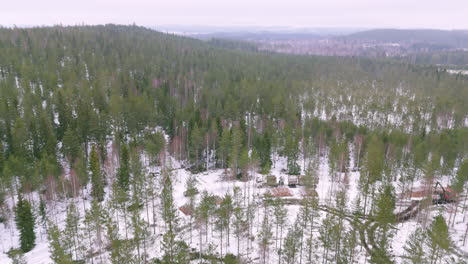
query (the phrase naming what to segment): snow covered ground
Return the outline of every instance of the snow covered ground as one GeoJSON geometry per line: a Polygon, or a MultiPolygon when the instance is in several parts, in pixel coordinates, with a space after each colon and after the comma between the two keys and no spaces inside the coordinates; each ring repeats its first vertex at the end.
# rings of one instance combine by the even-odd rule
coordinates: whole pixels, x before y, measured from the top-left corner
{"type": "MultiPolygon", "coordinates": [[[[264,176],[259,174],[253,175],[250,181],[245,182],[239,181],[225,180],[225,170],[218,169],[194,174],[197,180],[200,193],[205,190],[214,195],[222,197],[227,193],[231,194],[235,186],[239,187],[243,194],[248,194],[251,203],[260,200],[262,195],[271,189],[256,182],[256,178],[264,176]]],[[[334,198],[333,195],[338,188],[343,188],[347,190],[348,209],[351,210],[354,202],[359,194],[359,172],[350,172],[347,176],[347,182],[332,182],[326,157],[321,157],[317,174],[319,181],[316,189],[321,205],[331,205],[334,198]]],[[[89,191],[85,190],[80,198],[63,198],[56,202],[49,202],[47,207],[49,216],[62,229],[65,225],[66,209],[69,203],[73,200],[79,209],[80,215],[84,216],[84,210],[90,208],[90,202],[89,191]]],[[[0,263],[5,264],[12,263],[6,254],[10,249],[19,247],[18,233],[15,227],[13,217],[9,217],[0,227],[0,263]]],[[[178,209],[189,201],[184,195],[186,180],[193,174],[172,158],[168,158],[168,162],[172,168],[174,192],[174,199],[178,209]]],[[[24,255],[28,264],[47,264],[52,262],[49,256],[49,250],[44,228],[38,223],[36,229],[37,238],[36,247],[24,255]]],[[[420,224],[417,217],[396,225],[397,229],[393,242],[393,254],[400,257],[403,253],[403,247],[408,236],[420,224]]],[[[465,233],[466,225],[465,217],[468,212],[461,213],[460,208],[453,225],[449,227],[452,239],[458,250],[462,252],[468,252],[468,243],[463,246],[463,237],[465,233]]],[[[287,179],[286,168],[286,159],[277,156],[270,174],[287,179]]],[[[247,253],[247,245],[244,239],[239,250],[254,260],[258,259],[261,250],[255,240],[251,245],[251,251],[247,253]]],[[[448,221],[454,209],[454,205],[439,205],[431,207],[431,215],[435,217],[440,211],[448,221]]],[[[147,249],[149,257],[160,257],[162,252],[160,245],[161,236],[156,236],[156,240],[147,249]]],[[[221,244],[220,237],[216,231],[210,230],[210,237],[208,243],[202,241],[204,249],[209,244],[214,245],[219,253],[221,244]]],[[[300,208],[300,205],[287,205],[288,213],[287,225],[292,224],[300,208]]],[[[230,253],[237,254],[237,246],[235,237],[231,234],[231,242],[229,246],[223,241],[223,254],[230,253]]],[[[254,220],[253,234],[257,234],[260,229],[262,210],[258,210],[257,216],[254,220]]],[[[190,247],[196,249],[200,248],[198,231],[194,229],[190,247]]],[[[143,209],[141,213],[142,218],[153,223],[153,212],[149,205],[148,212],[143,209]]],[[[39,196],[36,192],[25,198],[29,198],[37,212],[39,202],[39,196]]],[[[302,187],[298,186],[297,188],[289,188],[294,198],[302,198],[302,187]]],[[[362,248],[358,253],[357,258],[358,263],[365,263],[366,253],[362,248]]],[[[6,199],[7,206],[2,210],[12,210],[14,203],[11,196],[6,199]]],[[[178,211],[183,226],[188,224],[189,217],[178,211]]],[[[270,250],[270,263],[274,263],[278,260],[274,250],[270,250]]],[[[155,229],[159,232],[162,228],[162,220],[157,216],[155,229]]],[[[159,168],[147,165],[146,171],[158,174],[159,168]]],[[[189,233],[187,228],[182,235],[185,241],[189,243],[189,233]]],[[[110,189],[106,186],[106,200],[109,199],[110,189]]],[[[96,257],[94,262],[99,264],[100,258],[96,257]]],[[[396,258],[397,262],[401,263],[401,258],[396,258]]],[[[401,207],[397,206],[397,211],[401,210],[401,207]]],[[[326,212],[321,212],[323,218],[326,212]]],[[[448,181],[444,180],[444,185],[448,181]]],[[[90,191],[90,186],[86,189],[90,191]]]]}

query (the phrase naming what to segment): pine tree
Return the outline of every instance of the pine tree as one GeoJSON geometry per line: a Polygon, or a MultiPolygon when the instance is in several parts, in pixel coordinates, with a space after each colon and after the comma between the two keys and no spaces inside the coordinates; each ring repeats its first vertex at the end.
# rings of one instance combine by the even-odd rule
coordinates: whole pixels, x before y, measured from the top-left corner
{"type": "Polygon", "coordinates": [[[67,158],[71,165],[72,164],[73,164],[78,157],[80,152],[80,144],[79,139],[76,133],[73,129],[69,127],[66,131],[63,137],[62,146],[62,151],[63,155],[67,158]]]}
{"type": "Polygon", "coordinates": [[[147,240],[150,234],[149,229],[148,223],[142,219],[138,210],[134,210],[131,217],[133,230],[133,241],[132,239],[133,244],[136,248],[137,252],[136,259],[137,257],[137,263],[146,263],[148,257],[146,248],[147,244],[147,240]]]}
{"type": "Polygon", "coordinates": [[[229,156],[229,166],[231,169],[231,173],[232,173],[231,177],[234,178],[238,175],[239,165],[239,159],[241,152],[243,139],[243,135],[241,129],[237,127],[234,127],[232,131],[231,141],[230,145],[231,149],[229,156]]]}
{"type": "Polygon", "coordinates": [[[284,252],[283,258],[287,264],[293,264],[297,263],[297,259],[299,251],[300,244],[300,240],[297,238],[299,237],[301,232],[300,227],[300,218],[298,217],[297,216],[295,224],[289,228],[284,242],[284,248],[283,252],[284,252]]]}
{"type": "Polygon", "coordinates": [[[336,218],[335,216],[331,214],[327,214],[327,216],[323,219],[322,223],[319,228],[319,235],[320,233],[319,239],[323,248],[324,253],[323,256],[324,263],[328,263],[329,261],[329,253],[333,248],[333,234],[334,236],[333,229],[334,223],[336,222],[336,218]]]}
{"type": "Polygon", "coordinates": [[[408,238],[404,247],[405,254],[404,255],[405,260],[404,261],[405,263],[418,264],[427,263],[427,259],[426,257],[424,245],[427,239],[427,234],[422,228],[418,227],[408,238]]]}
{"type": "MultiPolygon", "coordinates": [[[[146,181],[146,174],[140,158],[139,151],[132,151],[130,159],[130,173],[132,176],[130,182],[132,189],[132,196],[133,204],[140,206],[143,204],[142,200],[144,199],[146,203],[146,193],[144,192],[146,181]]],[[[122,190],[126,190],[123,187],[122,190]]]]}
{"type": "MultiPolygon", "coordinates": [[[[317,220],[320,216],[318,209],[318,200],[317,196],[310,196],[304,198],[300,213],[301,213],[301,218],[303,221],[303,230],[301,236],[302,241],[306,232],[308,232],[307,247],[307,259],[309,263],[312,261],[313,256],[312,248],[314,239],[313,232],[317,220]]],[[[301,246],[300,263],[302,263],[302,251],[303,243],[301,240],[301,246]]]]}
{"type": "Polygon", "coordinates": [[[272,227],[269,218],[269,211],[267,205],[267,203],[265,203],[265,209],[262,222],[261,227],[259,234],[259,244],[262,251],[262,256],[263,264],[267,264],[267,255],[269,251],[269,247],[271,243],[271,240],[273,236],[272,227]]]}
{"type": "Polygon", "coordinates": [[[276,242],[275,246],[277,250],[279,259],[279,263],[281,263],[282,258],[281,253],[282,255],[282,242],[283,230],[285,223],[286,225],[287,217],[287,211],[284,205],[284,201],[279,198],[276,198],[273,202],[273,212],[275,219],[277,244],[276,242]],[[278,244],[278,240],[279,242],[279,247],[278,244]]]}
{"type": "Polygon", "coordinates": [[[233,207],[232,204],[232,197],[227,193],[226,193],[220,205],[217,209],[216,211],[216,215],[217,219],[216,224],[217,229],[220,231],[221,245],[220,243],[221,259],[223,256],[223,238],[224,230],[227,230],[227,245],[229,245],[229,231],[231,221],[230,221],[232,214],[233,207]]]}
{"type": "Polygon", "coordinates": [[[244,229],[245,227],[245,211],[241,204],[241,191],[240,187],[236,186],[235,186],[233,190],[233,217],[234,215],[233,223],[234,231],[233,229],[234,234],[237,239],[237,256],[241,255],[240,254],[240,241],[245,231],[244,229]]]}
{"type": "Polygon", "coordinates": [[[441,215],[437,215],[434,219],[428,231],[428,238],[427,243],[430,250],[430,254],[429,256],[431,264],[437,264],[439,261],[446,253],[450,249],[451,245],[450,237],[447,224],[444,217],[441,215]]]}
{"type": "Polygon", "coordinates": [[[135,259],[133,252],[132,241],[130,240],[121,239],[119,235],[118,228],[116,223],[111,217],[107,217],[105,223],[109,241],[110,247],[110,260],[112,264],[128,263],[132,263],[135,259]]]}
{"type": "Polygon", "coordinates": [[[80,217],[77,209],[73,201],[68,207],[67,211],[67,215],[65,221],[65,230],[63,230],[63,238],[64,246],[69,254],[77,260],[82,258],[82,254],[83,250],[82,246],[81,239],[79,232],[79,223],[80,217]]]}
{"type": "Polygon", "coordinates": [[[94,145],[93,146],[91,152],[90,158],[90,162],[91,178],[92,188],[91,192],[92,196],[100,202],[104,200],[104,184],[103,177],[101,171],[99,158],[94,145]]]}
{"type": "Polygon", "coordinates": [[[365,158],[363,166],[363,170],[360,175],[360,185],[361,189],[364,193],[365,198],[364,201],[364,214],[368,213],[367,212],[367,203],[368,199],[369,191],[371,191],[371,198],[373,198],[375,188],[374,187],[374,183],[380,179],[384,166],[384,148],[383,144],[379,138],[375,135],[373,135],[370,140],[368,149],[365,158]]]}
{"type": "Polygon", "coordinates": [[[178,227],[178,219],[173,197],[173,190],[171,176],[170,172],[166,170],[162,174],[162,183],[161,183],[163,187],[161,195],[161,200],[162,210],[161,214],[165,224],[165,232],[163,235],[163,241],[162,243],[164,251],[164,255],[163,260],[167,263],[175,263],[175,259],[177,254],[176,249],[176,231],[178,227]]]}
{"type": "Polygon", "coordinates": [[[118,170],[117,178],[120,188],[126,191],[128,191],[129,186],[130,174],[129,152],[128,148],[126,144],[123,144],[121,148],[120,159],[120,166],[118,170]]]}
{"type": "Polygon", "coordinates": [[[8,255],[12,262],[10,263],[15,264],[27,264],[25,257],[24,259],[24,254],[21,252],[14,252],[10,251],[9,250],[8,255]]]}
{"type": "MultiPolygon", "coordinates": [[[[461,163],[460,168],[459,168],[455,177],[455,182],[453,185],[453,189],[457,194],[461,194],[465,189],[464,187],[466,183],[468,180],[468,159],[466,159],[461,163]]],[[[458,210],[458,206],[460,202],[460,199],[457,199],[455,208],[455,212],[453,216],[452,227],[455,223],[455,221],[458,210]]]]}
{"type": "Polygon", "coordinates": [[[29,201],[23,199],[19,193],[18,195],[18,201],[15,210],[15,220],[16,226],[19,231],[20,235],[20,247],[23,252],[29,252],[35,245],[35,241],[36,237],[34,229],[35,227],[35,217],[33,214],[29,201]]]}
{"type": "Polygon", "coordinates": [[[201,257],[201,255],[203,250],[202,246],[203,246],[202,240],[203,236],[203,230],[205,234],[205,242],[208,242],[208,225],[210,221],[210,216],[214,210],[215,209],[214,204],[215,206],[215,197],[211,195],[206,191],[205,190],[202,194],[201,200],[196,210],[196,216],[199,222],[200,222],[199,227],[199,237],[200,241],[199,242],[200,248],[199,252],[201,257]]]}
{"type": "Polygon", "coordinates": [[[155,160],[155,159],[160,153],[164,146],[165,142],[164,136],[161,132],[158,132],[154,133],[148,134],[144,137],[146,138],[145,143],[145,148],[149,154],[150,156],[150,163],[155,160]]]}
{"type": "Polygon", "coordinates": [[[71,254],[67,253],[65,247],[62,243],[62,241],[61,232],[57,226],[52,223],[49,223],[48,236],[50,257],[54,263],[55,264],[73,264],[73,262],[71,254]]]}
{"type": "Polygon", "coordinates": [[[219,148],[217,153],[219,153],[218,156],[218,160],[222,161],[221,162],[221,168],[226,168],[230,146],[231,139],[230,138],[230,132],[228,128],[223,128],[220,140],[219,141],[219,148]]]}
{"type": "Polygon", "coordinates": [[[185,189],[184,195],[189,198],[188,199],[188,208],[190,211],[189,219],[190,239],[190,243],[192,243],[192,241],[193,219],[196,206],[196,202],[195,200],[197,193],[198,195],[198,190],[196,186],[197,185],[197,181],[195,177],[191,175],[191,176],[187,178],[185,185],[186,191],[185,189]]]}
{"type": "Polygon", "coordinates": [[[102,247],[104,243],[104,229],[103,227],[105,223],[105,219],[107,218],[107,213],[104,207],[94,199],[91,204],[91,208],[85,212],[85,219],[84,217],[85,225],[85,231],[88,235],[90,247],[94,250],[96,247],[93,242],[94,240],[97,244],[97,248],[99,257],[102,258],[102,247]]]}
{"type": "Polygon", "coordinates": [[[396,218],[394,213],[395,207],[395,198],[393,192],[393,186],[387,185],[383,187],[376,200],[376,206],[374,212],[374,218],[377,223],[378,221],[378,228],[374,231],[374,235],[377,236],[376,242],[378,246],[374,251],[371,257],[371,261],[375,263],[392,263],[391,244],[391,239],[394,234],[393,226],[396,222],[396,218]]]}

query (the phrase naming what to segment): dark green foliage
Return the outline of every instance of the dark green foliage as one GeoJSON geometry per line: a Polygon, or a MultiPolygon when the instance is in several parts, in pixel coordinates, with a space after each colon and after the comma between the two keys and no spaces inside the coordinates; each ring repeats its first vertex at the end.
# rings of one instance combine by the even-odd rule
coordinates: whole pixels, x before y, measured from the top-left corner
{"type": "Polygon", "coordinates": [[[224,256],[223,263],[226,264],[239,264],[240,262],[238,258],[232,254],[227,254],[224,256]]]}
{"type": "Polygon", "coordinates": [[[80,151],[80,142],[78,136],[74,130],[70,128],[68,128],[63,136],[63,142],[62,151],[63,155],[69,159],[70,163],[73,163],[78,156],[80,151]]]}
{"type": "Polygon", "coordinates": [[[161,132],[157,132],[155,133],[149,133],[145,135],[145,148],[149,153],[152,159],[154,159],[159,155],[161,151],[164,147],[165,141],[164,136],[161,132]]]}
{"type": "Polygon", "coordinates": [[[260,135],[255,139],[254,146],[258,154],[260,162],[261,171],[264,173],[268,173],[270,169],[272,164],[271,157],[271,140],[269,135],[268,132],[264,132],[264,133],[260,135]]]}
{"type": "Polygon", "coordinates": [[[103,201],[104,197],[104,182],[103,177],[101,171],[99,158],[96,149],[94,145],[91,150],[90,161],[91,180],[92,188],[91,193],[93,197],[99,201],[103,201]]]}
{"type": "Polygon", "coordinates": [[[43,199],[41,199],[39,203],[39,211],[40,221],[43,226],[46,227],[47,221],[47,212],[46,205],[43,199]]]}
{"type": "Polygon", "coordinates": [[[35,226],[35,217],[33,214],[29,201],[23,199],[21,195],[18,195],[18,200],[17,204],[15,208],[15,220],[16,226],[19,231],[20,235],[20,247],[23,252],[27,252],[34,248],[35,244],[36,235],[34,230],[35,226]]]}
{"type": "MultiPolygon", "coordinates": [[[[439,67],[424,67],[387,60],[373,60],[361,58],[298,56],[255,52],[243,44],[216,41],[209,43],[134,26],[107,25],[39,28],[0,28],[0,182],[3,193],[39,190],[52,181],[66,190],[68,181],[62,179],[59,157],[65,157],[78,177],[78,186],[84,187],[89,182],[88,167],[91,174],[91,193],[95,201],[87,223],[93,218],[95,230],[101,232],[102,218],[107,220],[112,263],[126,263],[143,260],[141,252],[135,257],[135,245],[148,245],[145,220],[150,222],[145,171],[138,154],[148,154],[151,165],[163,165],[167,154],[197,171],[214,168],[230,169],[231,175],[246,178],[259,168],[266,175],[280,158],[287,158],[287,173],[296,175],[309,166],[304,181],[308,193],[313,194],[318,177],[318,164],[328,158],[331,171],[335,175],[332,190],[340,187],[341,175],[351,167],[359,169],[364,212],[375,220],[375,252],[371,258],[376,263],[393,262],[390,245],[395,221],[395,197],[390,187],[401,173],[405,176],[398,179],[407,189],[413,181],[437,179],[440,175],[457,175],[452,180],[454,189],[460,193],[465,191],[468,130],[465,125],[468,93],[466,76],[448,74],[439,67]],[[99,215],[97,202],[104,199],[105,176],[100,167],[112,158],[106,149],[120,146],[120,165],[114,190],[115,214],[131,221],[122,228],[134,227],[137,238],[120,239],[115,223],[99,215]],[[353,151],[354,164],[349,164],[349,151],[353,151]],[[146,208],[145,218],[136,215],[146,208]],[[379,193],[377,186],[385,186],[379,193]]],[[[199,230],[201,255],[208,251],[210,228],[216,227],[224,241],[232,225],[238,241],[247,240],[248,247],[257,241],[264,255],[274,245],[280,261],[297,262],[297,237],[310,246],[307,250],[310,259],[323,252],[313,248],[320,244],[325,248],[325,261],[345,262],[354,258],[357,223],[351,231],[344,225],[345,211],[341,206],[341,218],[329,214],[318,228],[318,200],[305,201],[301,221],[289,229],[287,225],[288,215],[282,200],[276,200],[267,208],[260,233],[251,231],[255,210],[246,193],[234,195],[232,204],[228,195],[219,206],[214,196],[204,192],[197,203],[195,184],[188,184],[186,193],[199,230]],[[298,233],[297,225],[306,230],[298,233]]],[[[179,229],[170,173],[165,170],[161,182],[161,215],[165,224],[162,247],[165,263],[183,263],[187,261],[187,245],[179,240],[179,229]]],[[[68,263],[71,259],[56,227],[49,234],[55,263],[68,263]]],[[[434,248],[434,262],[446,249],[446,240],[437,240],[446,234],[439,218],[434,224],[430,247],[434,248]]],[[[414,58],[420,61],[463,61],[464,58],[414,58]]],[[[41,224],[46,222],[45,205],[40,203],[41,224]]],[[[411,247],[417,263],[420,250],[414,243],[411,247]]],[[[214,262],[222,258],[208,252],[214,262]]],[[[241,262],[226,255],[225,261],[241,262]]]]}
{"type": "MultiPolygon", "coordinates": [[[[467,98],[466,79],[445,73],[438,68],[359,58],[319,57],[304,57],[224,49],[196,40],[157,32],[137,26],[91,26],[0,29],[0,139],[4,163],[13,156],[22,164],[33,164],[46,155],[53,160],[59,154],[66,156],[73,163],[79,159],[86,164],[89,141],[98,144],[101,161],[106,158],[106,142],[112,134],[123,139],[132,138],[139,142],[143,136],[146,149],[154,161],[164,146],[163,134],[150,132],[159,125],[169,137],[169,150],[179,159],[189,159],[202,169],[216,160],[215,167],[230,168],[237,174],[241,150],[255,151],[258,155],[261,172],[266,173],[272,165],[272,152],[285,149],[283,155],[288,157],[288,169],[291,174],[297,174],[301,167],[295,161],[302,146],[316,146],[322,155],[337,130],[345,141],[343,147],[358,133],[366,137],[370,130],[393,129],[386,135],[374,135],[368,145],[370,153],[382,152],[382,143],[397,165],[401,158],[401,148],[411,139],[410,149],[417,167],[422,167],[429,153],[436,149],[443,160],[442,171],[448,175],[465,151],[466,129],[463,124],[467,112],[463,98],[467,98]],[[395,114],[406,120],[402,124],[393,124],[373,117],[395,114]],[[338,107],[350,110],[352,106],[357,108],[357,116],[337,112],[338,107]],[[325,110],[326,120],[320,120],[310,113],[325,110]],[[437,122],[453,123],[454,129],[442,129],[437,122]],[[356,127],[349,120],[360,119],[364,126],[356,127]],[[422,117],[423,113],[431,114],[430,123],[422,117]],[[55,153],[60,142],[62,153],[55,153]],[[427,124],[434,130],[426,132],[427,124]],[[85,153],[82,160],[79,148],[85,153]],[[412,133],[401,133],[410,129],[412,133]]],[[[23,181],[32,183],[31,189],[36,189],[47,177],[38,172],[37,181],[30,181],[27,165],[21,170],[14,169],[16,176],[23,176],[23,181]]],[[[381,178],[379,162],[369,161],[370,183],[381,178]]],[[[81,185],[87,183],[83,177],[81,185]]],[[[387,174],[392,171],[386,166],[387,174]]]]}
{"type": "Polygon", "coordinates": [[[301,168],[297,162],[299,153],[299,149],[298,142],[296,136],[294,132],[290,132],[286,134],[286,140],[285,147],[284,151],[287,158],[287,164],[288,174],[295,175],[301,174],[300,173],[301,168]]]}
{"type": "Polygon", "coordinates": [[[118,170],[117,177],[119,187],[126,191],[127,191],[129,187],[130,175],[130,171],[129,152],[127,144],[123,144],[120,151],[120,166],[118,170]]]}
{"type": "Polygon", "coordinates": [[[201,152],[203,144],[203,137],[202,132],[199,128],[197,124],[195,122],[195,124],[191,131],[190,140],[191,158],[194,162],[196,167],[199,167],[202,162],[200,159],[202,158],[201,152]]]}

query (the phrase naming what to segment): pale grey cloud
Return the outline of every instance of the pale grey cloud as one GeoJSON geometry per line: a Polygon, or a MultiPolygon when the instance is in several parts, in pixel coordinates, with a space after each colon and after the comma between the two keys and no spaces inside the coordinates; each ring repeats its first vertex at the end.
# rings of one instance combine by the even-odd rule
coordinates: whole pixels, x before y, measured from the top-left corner
{"type": "Polygon", "coordinates": [[[64,24],[99,24],[108,23],[129,24],[133,23],[149,26],[169,24],[194,25],[241,26],[293,26],[316,27],[388,27],[411,28],[442,28],[446,29],[461,28],[468,28],[468,0],[462,0],[301,0],[191,0],[79,0],[75,1],[63,0],[1,0],[0,9],[0,25],[39,25],[64,24]]]}

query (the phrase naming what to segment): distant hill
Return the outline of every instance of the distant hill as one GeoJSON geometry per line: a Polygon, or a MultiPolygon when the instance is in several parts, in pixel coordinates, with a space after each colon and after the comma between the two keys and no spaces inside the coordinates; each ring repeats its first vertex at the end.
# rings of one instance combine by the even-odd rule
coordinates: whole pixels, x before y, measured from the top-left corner
{"type": "Polygon", "coordinates": [[[202,34],[190,35],[193,37],[200,39],[223,39],[246,40],[250,41],[263,40],[270,40],[274,41],[295,39],[296,40],[300,39],[304,40],[311,39],[318,39],[323,37],[317,33],[305,32],[283,32],[261,31],[256,32],[218,32],[202,34]]]}
{"type": "Polygon", "coordinates": [[[450,48],[468,48],[468,30],[455,30],[451,31],[447,30],[421,29],[410,30],[394,29],[375,29],[351,34],[343,38],[350,40],[357,40],[383,42],[403,43],[422,44],[427,44],[450,48]]]}

